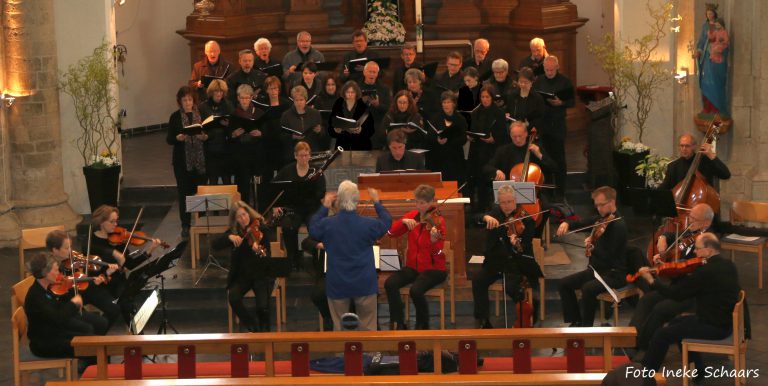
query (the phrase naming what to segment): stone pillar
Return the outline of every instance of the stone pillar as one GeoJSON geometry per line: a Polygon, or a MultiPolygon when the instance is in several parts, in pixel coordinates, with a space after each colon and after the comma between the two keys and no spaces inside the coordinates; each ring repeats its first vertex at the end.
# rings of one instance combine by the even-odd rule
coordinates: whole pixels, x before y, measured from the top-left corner
{"type": "MultiPolygon", "coordinates": [[[[18,218],[12,210],[12,206],[10,203],[10,195],[11,191],[10,186],[11,181],[10,176],[10,167],[9,163],[10,155],[10,147],[8,139],[9,133],[7,114],[7,109],[0,107],[0,246],[15,246],[20,235],[20,230],[18,218]]],[[[5,39],[0,39],[0,74],[5,74],[5,39]]],[[[4,90],[7,89],[4,77],[0,77],[0,89],[4,90]]],[[[0,26],[0,35],[5,36],[2,26],[0,26]]]]}
{"type": "Polygon", "coordinates": [[[60,130],[59,103],[57,85],[57,51],[54,27],[54,11],[53,0],[3,0],[2,19],[4,32],[5,86],[11,93],[25,96],[17,99],[13,107],[8,110],[8,119],[10,150],[10,201],[22,227],[33,227],[63,224],[71,230],[81,219],[67,203],[68,197],[64,191],[61,149],[62,142],[60,130]]]}

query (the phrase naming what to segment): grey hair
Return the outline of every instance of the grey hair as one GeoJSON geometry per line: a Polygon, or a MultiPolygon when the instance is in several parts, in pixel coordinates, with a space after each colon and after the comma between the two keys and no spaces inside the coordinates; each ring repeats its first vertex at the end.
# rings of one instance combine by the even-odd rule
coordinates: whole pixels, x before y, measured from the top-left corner
{"type": "Polygon", "coordinates": [[[554,55],[550,55],[546,57],[545,57],[543,61],[545,62],[549,61],[554,62],[554,64],[559,66],[559,59],[554,55]]]}
{"type": "Polygon", "coordinates": [[[306,35],[310,37],[311,40],[311,34],[307,31],[304,30],[297,33],[296,40],[298,41],[302,35],[306,35]]]}
{"type": "Polygon", "coordinates": [[[308,93],[306,89],[303,85],[298,85],[296,86],[295,86],[291,89],[290,94],[293,99],[295,99],[299,96],[301,96],[306,100],[308,96],[308,93]]]}
{"type": "Polygon", "coordinates": [[[702,240],[702,242],[705,248],[711,248],[718,254],[721,250],[721,246],[720,242],[715,234],[710,232],[705,232],[699,236],[702,240]]]}
{"type": "Polygon", "coordinates": [[[425,80],[425,75],[422,71],[422,70],[415,68],[411,68],[406,71],[404,75],[404,79],[407,81],[409,79],[417,80],[421,83],[423,84],[425,80]]]}
{"type": "Polygon", "coordinates": [[[508,63],[506,60],[502,59],[497,59],[492,62],[492,71],[500,71],[502,70],[507,71],[509,67],[508,63]]]}
{"type": "Polygon", "coordinates": [[[341,210],[352,211],[356,210],[358,203],[359,203],[360,195],[357,184],[354,183],[349,180],[345,180],[341,182],[338,188],[337,197],[337,201],[338,205],[341,210]]]}
{"type": "Polygon", "coordinates": [[[264,44],[268,46],[271,50],[272,46],[271,42],[268,39],[264,38],[259,38],[254,44],[254,49],[257,50],[259,46],[264,44]]]}
{"type": "Polygon", "coordinates": [[[220,48],[220,47],[217,41],[213,40],[209,40],[211,41],[207,41],[204,46],[204,49],[206,49],[214,45],[215,45],[220,48]]]}
{"type": "Polygon", "coordinates": [[[254,91],[252,87],[250,85],[246,84],[242,84],[236,89],[237,96],[240,96],[248,94],[252,96],[254,95],[254,91]]]}
{"type": "Polygon", "coordinates": [[[545,43],[543,39],[539,37],[534,37],[536,38],[531,39],[529,46],[532,47],[545,47],[545,43]]]}

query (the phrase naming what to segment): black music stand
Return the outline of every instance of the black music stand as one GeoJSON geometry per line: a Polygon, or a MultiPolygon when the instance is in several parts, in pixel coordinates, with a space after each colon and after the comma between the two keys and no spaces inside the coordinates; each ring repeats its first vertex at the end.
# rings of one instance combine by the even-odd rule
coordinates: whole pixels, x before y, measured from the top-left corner
{"type": "MultiPolygon", "coordinates": [[[[508,328],[507,292],[506,291],[506,274],[511,272],[518,273],[528,279],[529,283],[532,283],[545,276],[540,266],[533,256],[521,254],[510,256],[505,259],[503,263],[501,272],[502,276],[502,282],[504,301],[504,314],[505,328],[508,328]]],[[[522,315],[522,302],[518,302],[520,310],[519,314],[522,315]]]]}
{"type": "Polygon", "coordinates": [[[676,217],[678,214],[677,208],[672,191],[661,189],[631,188],[629,190],[634,213],[641,215],[650,215],[655,218],[676,217]]]}
{"type": "Polygon", "coordinates": [[[228,194],[207,194],[203,195],[196,195],[186,196],[186,207],[188,213],[199,213],[204,212],[206,216],[207,239],[208,254],[204,268],[200,276],[197,280],[194,285],[197,286],[210,266],[213,266],[228,272],[230,271],[223,267],[219,261],[213,254],[211,243],[210,221],[211,211],[225,211],[230,209],[230,204],[231,196],[228,194]]]}

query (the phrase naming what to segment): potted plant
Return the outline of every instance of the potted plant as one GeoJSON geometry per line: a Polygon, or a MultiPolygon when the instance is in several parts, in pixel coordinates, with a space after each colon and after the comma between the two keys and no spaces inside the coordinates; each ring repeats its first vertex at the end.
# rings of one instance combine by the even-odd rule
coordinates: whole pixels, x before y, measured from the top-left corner
{"type": "Polygon", "coordinates": [[[373,0],[368,0],[368,19],[362,29],[365,33],[371,45],[377,46],[402,45],[405,41],[405,29],[398,19],[397,9],[397,5],[389,1],[373,0]]]}
{"type": "Polygon", "coordinates": [[[121,119],[117,107],[117,100],[114,94],[118,81],[113,64],[113,52],[110,45],[105,42],[94,50],[92,54],[71,65],[60,75],[58,85],[60,90],[71,97],[76,118],[80,127],[80,135],[72,141],[83,159],[83,171],[86,181],[90,205],[92,210],[103,204],[117,205],[117,200],[121,167],[118,156],[121,119]]]}
{"type": "Polygon", "coordinates": [[[671,160],[667,157],[663,157],[656,154],[648,154],[644,160],[637,164],[635,170],[637,175],[645,178],[645,186],[648,188],[656,188],[664,181],[667,166],[671,160]]]}

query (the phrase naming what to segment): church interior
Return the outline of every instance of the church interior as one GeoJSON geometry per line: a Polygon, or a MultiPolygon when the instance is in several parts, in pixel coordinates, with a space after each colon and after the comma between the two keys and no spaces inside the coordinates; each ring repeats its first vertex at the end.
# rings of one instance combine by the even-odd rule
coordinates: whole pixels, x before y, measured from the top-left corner
{"type": "MultiPolygon", "coordinates": [[[[142,379],[159,378],[213,377],[225,384],[235,373],[235,345],[246,343],[245,376],[274,375],[320,374],[317,358],[337,355],[336,377],[317,384],[365,383],[345,366],[356,366],[354,338],[381,349],[366,349],[361,364],[375,352],[401,360],[392,382],[476,384],[598,384],[622,365],[650,366],[658,343],[680,318],[703,318],[701,294],[721,284],[744,298],[731,297],[719,319],[736,320],[718,345],[736,345],[736,357],[705,351],[703,363],[722,372],[696,377],[696,385],[740,384],[763,384],[761,370],[768,367],[768,338],[760,332],[768,318],[763,251],[768,240],[768,163],[768,53],[768,3],[758,0],[236,0],[1,0],[0,5],[0,255],[6,269],[0,272],[1,329],[0,384],[76,384],[79,378],[142,379]],[[323,319],[312,299],[319,284],[336,276],[317,258],[338,250],[314,233],[312,214],[326,212],[324,192],[338,192],[341,201],[344,179],[359,185],[357,217],[377,218],[379,201],[406,234],[414,230],[404,219],[422,203],[416,185],[430,184],[437,225],[411,219],[416,226],[443,234],[426,241],[440,244],[445,283],[428,291],[426,324],[414,294],[401,287],[406,319],[387,299],[388,268],[378,268],[371,335],[334,331],[346,326],[329,297],[333,319],[323,319]],[[129,314],[98,334],[67,372],[23,366],[42,359],[19,330],[18,310],[27,311],[17,283],[45,283],[31,262],[45,251],[50,231],[65,231],[72,249],[90,256],[92,240],[111,221],[127,233],[112,246],[121,271],[130,251],[158,247],[145,270],[125,271],[129,314]],[[490,282],[483,312],[478,310],[475,288],[490,254],[493,210],[510,216],[496,197],[506,193],[520,204],[527,192],[540,215],[526,222],[532,237],[510,225],[501,238],[531,243],[531,258],[544,277],[514,281],[498,271],[490,282]],[[253,209],[264,217],[257,237],[242,233],[275,263],[267,294],[266,325],[250,325],[232,299],[237,254],[230,241],[241,211],[254,219],[253,209]],[[671,279],[649,284],[639,272],[630,284],[623,277],[640,271],[622,266],[619,286],[597,279],[605,232],[620,222],[624,233],[615,248],[638,252],[657,275],[680,254],[704,261],[671,279]],[[734,274],[687,289],[692,301],[652,329],[636,324],[645,295],[659,296],[704,270],[713,255],[734,274]],[[198,139],[209,138],[202,107],[185,108],[184,99],[216,106],[214,95],[230,104],[229,122],[256,122],[250,130],[228,131],[225,169],[220,181],[198,139]],[[295,161],[301,178],[300,141],[312,143],[308,175],[317,170],[323,183],[311,213],[275,212],[271,208],[291,208],[289,197],[301,197],[307,185],[280,184],[285,167],[295,161]],[[430,352],[451,351],[455,378],[425,377],[448,362],[407,373],[401,340],[387,331],[402,328],[405,337],[430,352]],[[296,112],[304,125],[305,116],[296,105],[301,98],[317,116],[317,141],[306,125],[287,135],[286,113],[296,112]],[[587,287],[569,288],[572,278],[583,272],[612,291],[600,290],[595,302],[576,300],[587,287]],[[395,156],[394,144],[407,144],[406,157],[421,157],[420,167],[380,168],[382,160],[395,156]],[[424,118],[417,129],[403,129],[393,123],[401,100],[424,118]],[[367,104],[366,115],[349,130],[339,128],[338,110],[355,119],[346,103],[367,104]],[[199,333],[187,341],[174,340],[161,350],[142,340],[119,347],[117,341],[199,333]],[[464,124],[455,154],[439,147],[458,120],[464,124]],[[523,186],[504,191],[500,180],[515,180],[499,164],[520,166],[523,186]],[[675,257],[666,265],[653,261],[659,237],[675,257]],[[362,147],[352,140],[368,118],[375,133],[362,147]],[[526,161],[503,160],[502,146],[521,148],[526,161]],[[478,107],[500,110],[499,121],[480,121],[478,107]],[[338,84],[330,104],[320,108],[329,77],[338,84]],[[579,351],[548,346],[568,338],[586,345],[579,351]],[[328,352],[297,353],[292,344],[307,343],[328,352]],[[528,110],[532,99],[541,101],[541,115],[526,115],[517,108],[528,110]],[[235,114],[278,107],[282,116],[235,114]],[[568,82],[569,88],[542,90],[555,78],[568,82]],[[709,226],[692,225],[704,205],[709,226]],[[294,214],[299,222],[286,234],[284,220],[294,214]],[[503,139],[495,145],[490,127],[500,126],[503,139]],[[96,210],[103,204],[111,205],[115,219],[96,210]],[[128,353],[128,347],[142,347],[145,359],[128,353]],[[206,362],[224,363],[226,370],[203,368],[206,362]],[[275,344],[260,341],[259,334],[275,334],[275,344]],[[318,74],[308,94],[306,73],[318,74]],[[312,39],[309,54],[300,50],[302,40],[312,39]],[[271,78],[279,84],[279,96],[270,93],[271,78]],[[344,93],[353,90],[361,100],[349,102],[344,93]],[[365,88],[373,67],[376,88],[365,88]],[[527,351],[511,347],[526,338],[527,351]],[[321,255],[310,241],[326,244],[321,255]],[[592,217],[582,232],[568,234],[592,217]],[[204,151],[208,173],[198,165],[204,151]],[[535,169],[542,180],[525,179],[535,169]],[[528,130],[515,140],[515,127],[528,130]],[[208,60],[214,44],[217,63],[208,60]],[[514,296],[506,286],[521,286],[514,296]],[[366,56],[358,66],[348,60],[366,56]],[[102,84],[87,86],[88,76],[102,84]],[[99,343],[110,348],[96,355],[99,343]]],[[[658,362],[670,373],[655,376],[657,384],[682,385],[690,381],[676,372],[688,357],[673,338],[658,362]]],[[[393,237],[377,236],[377,253],[393,249],[408,268],[416,236],[393,237]]],[[[249,313],[263,309],[253,292],[237,299],[249,313]]],[[[108,312],[90,304],[83,309],[107,316],[108,312]]]]}

